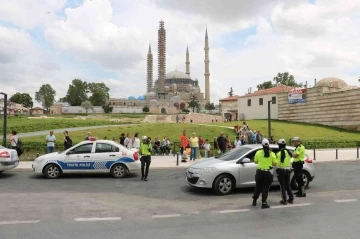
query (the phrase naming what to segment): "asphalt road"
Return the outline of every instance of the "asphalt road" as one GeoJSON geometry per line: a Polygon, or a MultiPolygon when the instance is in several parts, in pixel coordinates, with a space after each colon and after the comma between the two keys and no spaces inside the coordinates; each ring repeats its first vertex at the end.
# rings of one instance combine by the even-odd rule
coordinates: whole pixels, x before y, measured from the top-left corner
{"type": "Polygon", "coordinates": [[[57,180],[47,180],[32,173],[10,172],[0,175],[0,203],[0,239],[15,238],[141,238],[238,238],[360,238],[360,230],[358,226],[360,215],[360,185],[359,180],[360,162],[317,163],[315,180],[311,184],[306,198],[296,200],[294,205],[287,207],[278,205],[280,199],[278,187],[270,191],[269,202],[272,208],[264,211],[250,206],[252,189],[238,190],[232,195],[221,197],[214,195],[211,190],[198,190],[187,186],[184,180],[185,169],[162,169],[150,171],[149,182],[140,181],[139,176],[135,174],[125,179],[114,179],[104,175],[67,176],[57,180]]]}

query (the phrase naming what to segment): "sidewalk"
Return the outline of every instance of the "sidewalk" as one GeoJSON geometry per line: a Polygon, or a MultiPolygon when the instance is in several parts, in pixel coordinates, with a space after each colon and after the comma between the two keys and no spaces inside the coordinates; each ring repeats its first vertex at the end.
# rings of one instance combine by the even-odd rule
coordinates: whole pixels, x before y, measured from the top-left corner
{"type": "MultiPolygon", "coordinates": [[[[315,163],[336,162],[343,161],[341,162],[352,161],[356,161],[360,162],[360,159],[357,159],[357,149],[338,149],[338,159],[336,159],[336,149],[320,149],[315,151],[316,153],[316,160],[312,161],[315,163]]],[[[191,166],[194,162],[190,162],[182,163],[181,161],[181,157],[179,154],[179,166],[176,165],[177,161],[177,157],[172,155],[168,156],[152,156],[151,168],[187,168],[191,166]]],[[[19,163],[18,167],[11,171],[32,171],[32,161],[24,161],[19,163]]],[[[313,150],[305,150],[310,159],[314,159],[313,150]]],[[[196,163],[204,159],[198,159],[196,163]]]]}

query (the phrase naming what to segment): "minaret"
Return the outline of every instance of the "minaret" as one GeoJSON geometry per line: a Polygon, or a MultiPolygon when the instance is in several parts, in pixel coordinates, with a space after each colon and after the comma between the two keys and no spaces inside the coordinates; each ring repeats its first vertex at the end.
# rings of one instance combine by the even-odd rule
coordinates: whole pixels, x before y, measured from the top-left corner
{"type": "Polygon", "coordinates": [[[152,91],[153,83],[153,55],[151,51],[151,46],[149,43],[149,48],[147,56],[147,92],[150,93],[148,92],[152,91]]]}
{"type": "Polygon", "coordinates": [[[186,66],[186,73],[190,78],[190,65],[189,50],[187,45],[186,58],[186,63],[185,61],[186,66]]]}
{"type": "Polygon", "coordinates": [[[159,23],[158,38],[158,79],[157,88],[158,98],[161,99],[165,99],[165,84],[166,64],[166,31],[164,27],[164,22],[162,19],[159,23]]]}
{"type": "Polygon", "coordinates": [[[205,75],[204,73],[205,79],[205,98],[206,102],[210,102],[210,86],[209,77],[210,79],[209,64],[210,60],[209,59],[209,49],[208,35],[207,28],[206,26],[205,41],[205,49],[204,47],[205,53],[205,75]]]}

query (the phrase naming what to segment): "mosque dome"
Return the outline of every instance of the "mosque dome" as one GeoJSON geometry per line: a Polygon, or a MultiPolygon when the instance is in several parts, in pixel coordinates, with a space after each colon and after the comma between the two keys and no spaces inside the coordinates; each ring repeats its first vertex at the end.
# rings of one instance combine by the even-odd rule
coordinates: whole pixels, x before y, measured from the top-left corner
{"type": "Polygon", "coordinates": [[[127,100],[133,100],[137,99],[133,96],[131,96],[127,98],[129,99],[127,100]]]}
{"type": "Polygon", "coordinates": [[[328,77],[319,81],[315,86],[316,87],[328,87],[342,89],[348,87],[348,84],[343,80],[338,78],[332,77],[328,77]]]}
{"type": "Polygon", "coordinates": [[[145,100],[145,97],[144,96],[140,96],[136,99],[141,100],[145,100]]]}
{"type": "Polygon", "coordinates": [[[169,91],[170,89],[170,87],[168,86],[166,86],[164,87],[166,91],[169,91]]]}
{"type": "Polygon", "coordinates": [[[181,101],[181,97],[178,95],[174,96],[169,100],[172,102],[177,102],[181,101]]]}
{"type": "Polygon", "coordinates": [[[191,79],[190,76],[189,76],[186,74],[180,71],[176,70],[171,72],[170,72],[166,74],[166,79],[191,79]]]}
{"type": "Polygon", "coordinates": [[[152,99],[150,102],[151,105],[156,106],[157,104],[157,100],[156,99],[152,99]]]}

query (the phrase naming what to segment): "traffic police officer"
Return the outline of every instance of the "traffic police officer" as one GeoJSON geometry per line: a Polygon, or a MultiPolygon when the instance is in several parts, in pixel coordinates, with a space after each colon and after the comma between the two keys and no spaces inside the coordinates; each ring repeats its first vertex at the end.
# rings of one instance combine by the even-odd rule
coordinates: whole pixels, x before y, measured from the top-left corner
{"type": "Polygon", "coordinates": [[[276,162],[276,155],[270,151],[269,142],[267,139],[263,139],[262,142],[263,149],[257,151],[255,155],[254,162],[258,165],[255,177],[256,185],[253,197],[253,201],[252,205],[256,207],[257,200],[261,192],[262,194],[262,204],[261,208],[264,209],[270,207],[267,202],[268,192],[270,187],[273,180],[272,168],[277,165],[276,162]]]}
{"type": "Polygon", "coordinates": [[[294,199],[292,191],[290,187],[291,164],[291,160],[292,152],[287,149],[286,148],[286,141],[283,139],[279,139],[278,144],[280,150],[277,154],[277,170],[276,170],[279,183],[280,183],[282,200],[281,199],[280,203],[286,206],[287,202],[292,204],[294,199]],[[288,199],[287,201],[286,191],[288,195],[288,199]]]}
{"type": "Polygon", "coordinates": [[[298,197],[306,197],[306,195],[303,180],[303,171],[302,171],[305,158],[305,147],[301,144],[300,139],[299,137],[294,137],[292,140],[295,147],[296,147],[294,152],[292,156],[294,157],[293,163],[294,175],[298,186],[298,190],[299,191],[294,194],[298,197]]]}
{"type": "Polygon", "coordinates": [[[149,169],[151,162],[151,152],[152,148],[148,138],[145,136],[142,137],[142,143],[141,141],[139,152],[140,150],[141,158],[140,157],[141,165],[141,173],[142,175],[141,180],[147,181],[147,180],[149,169]]]}

